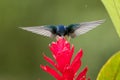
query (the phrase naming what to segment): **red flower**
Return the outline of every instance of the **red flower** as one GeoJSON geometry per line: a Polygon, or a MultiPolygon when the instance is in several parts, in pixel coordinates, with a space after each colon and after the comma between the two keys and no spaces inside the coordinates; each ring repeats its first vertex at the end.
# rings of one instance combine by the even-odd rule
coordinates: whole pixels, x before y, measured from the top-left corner
{"type": "Polygon", "coordinates": [[[47,66],[41,65],[39,66],[45,71],[52,75],[52,76],[56,78],[56,80],[86,80],[86,74],[88,69],[86,66],[77,76],[77,73],[76,73],[80,67],[81,65],[81,58],[83,54],[82,50],[80,49],[77,54],[73,60],[72,62],[71,59],[74,51],[74,47],[73,44],[71,49],[70,44],[70,43],[65,40],[64,38],[60,37],[59,37],[57,41],[58,42],[51,42],[53,43],[49,46],[52,53],[52,55],[54,59],[55,60],[53,60],[45,55],[44,54],[44,59],[54,67],[55,68],[52,68],[46,65],[47,66]]]}

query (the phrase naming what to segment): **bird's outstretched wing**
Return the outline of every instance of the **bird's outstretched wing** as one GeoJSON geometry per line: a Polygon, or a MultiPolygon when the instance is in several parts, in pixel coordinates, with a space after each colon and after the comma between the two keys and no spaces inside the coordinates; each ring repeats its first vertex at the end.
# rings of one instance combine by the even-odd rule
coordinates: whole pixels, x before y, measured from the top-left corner
{"type": "Polygon", "coordinates": [[[52,38],[52,37],[56,36],[55,32],[56,34],[56,26],[35,26],[33,27],[19,27],[24,30],[25,30],[38,34],[52,38]]]}
{"type": "Polygon", "coordinates": [[[85,22],[83,22],[79,24],[72,24],[67,27],[69,35],[68,33],[68,35],[73,38],[80,35],[85,33],[95,28],[99,25],[103,23],[104,22],[106,21],[104,20],[96,20],[98,21],[85,22]]]}

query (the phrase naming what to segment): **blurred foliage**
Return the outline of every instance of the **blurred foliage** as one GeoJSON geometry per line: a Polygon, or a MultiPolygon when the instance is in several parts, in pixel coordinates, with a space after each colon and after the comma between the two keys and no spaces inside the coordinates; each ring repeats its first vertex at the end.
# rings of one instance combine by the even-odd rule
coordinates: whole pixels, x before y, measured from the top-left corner
{"type": "Polygon", "coordinates": [[[71,42],[75,47],[75,51],[78,51],[81,47],[84,51],[83,63],[83,67],[87,65],[88,65],[89,69],[88,76],[92,79],[90,80],[95,80],[97,75],[99,71],[102,66],[111,55],[120,49],[120,39],[119,39],[111,21],[105,9],[100,0],[0,0],[0,80],[51,80],[55,80],[51,76],[40,69],[38,65],[43,64],[47,63],[43,61],[42,53],[44,52],[46,55],[51,56],[50,53],[48,46],[51,42],[55,40],[56,39],[52,39],[48,38],[19,29],[18,27],[25,26],[34,26],[52,24],[62,24],[67,25],[73,23],[77,23],[87,21],[97,20],[102,19],[106,19],[106,22],[100,26],[93,30],[87,33],[76,38],[71,40],[71,42]]]}
{"type": "Polygon", "coordinates": [[[102,0],[102,1],[106,8],[115,26],[116,30],[118,32],[119,38],[120,36],[120,0],[108,0],[110,1],[106,0],[102,0]]]}
{"type": "Polygon", "coordinates": [[[98,76],[97,80],[120,80],[120,51],[116,53],[105,63],[105,64],[102,68],[98,76]]]}

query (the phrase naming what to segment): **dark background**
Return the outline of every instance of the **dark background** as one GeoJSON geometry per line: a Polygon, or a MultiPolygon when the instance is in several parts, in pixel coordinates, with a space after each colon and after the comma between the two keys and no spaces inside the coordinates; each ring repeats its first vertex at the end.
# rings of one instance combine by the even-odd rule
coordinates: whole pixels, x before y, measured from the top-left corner
{"type": "Polygon", "coordinates": [[[92,21],[102,19],[106,19],[106,22],[95,29],[87,33],[76,38],[71,40],[71,43],[74,44],[75,48],[75,54],[81,47],[84,51],[84,55],[82,59],[83,63],[81,69],[87,65],[89,69],[88,74],[88,76],[92,79],[90,80],[95,80],[99,71],[102,66],[107,60],[107,59],[120,49],[120,40],[110,19],[108,14],[100,0],[0,0],[0,80],[55,80],[54,78],[40,69],[39,66],[41,64],[45,64],[45,61],[43,60],[42,53],[44,53],[49,56],[51,56],[48,46],[52,41],[55,41],[55,39],[52,39],[35,34],[19,29],[18,27],[25,26],[33,26],[44,25],[53,24],[57,25],[58,24],[62,24],[67,25],[73,23],[78,23],[88,21],[92,21]]]}

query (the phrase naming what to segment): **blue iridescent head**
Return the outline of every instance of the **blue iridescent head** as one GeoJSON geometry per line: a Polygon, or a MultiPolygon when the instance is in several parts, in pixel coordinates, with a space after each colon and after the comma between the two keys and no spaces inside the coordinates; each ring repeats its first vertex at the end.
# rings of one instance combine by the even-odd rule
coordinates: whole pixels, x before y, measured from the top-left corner
{"type": "Polygon", "coordinates": [[[61,36],[65,36],[66,34],[66,27],[63,25],[58,25],[57,28],[57,32],[56,30],[57,35],[61,36]]]}

